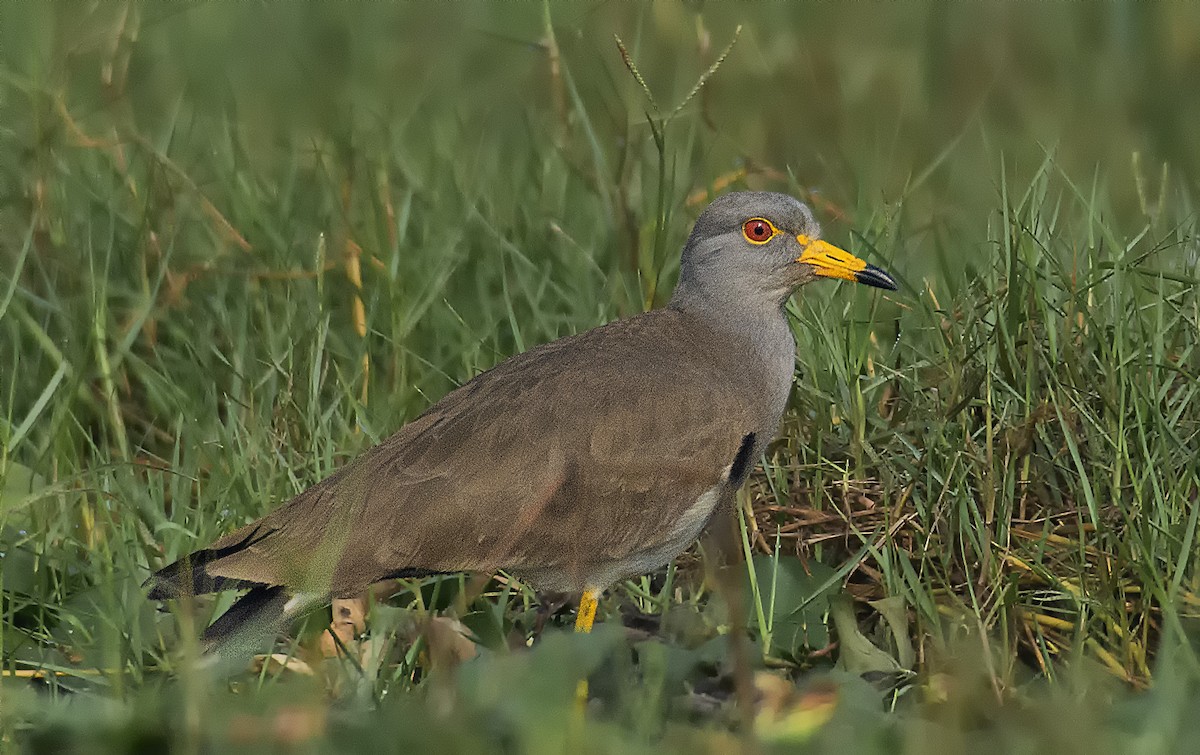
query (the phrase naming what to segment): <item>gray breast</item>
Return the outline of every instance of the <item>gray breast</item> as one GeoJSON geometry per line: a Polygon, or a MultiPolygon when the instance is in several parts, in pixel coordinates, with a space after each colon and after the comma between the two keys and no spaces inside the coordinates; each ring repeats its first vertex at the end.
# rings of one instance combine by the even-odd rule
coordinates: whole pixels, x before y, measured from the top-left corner
{"type": "Polygon", "coordinates": [[[772,317],[759,323],[749,343],[752,356],[747,368],[759,370],[764,393],[761,400],[762,424],[759,450],[769,442],[777,432],[790,394],[795,366],[795,340],[787,321],[782,317],[772,317]]]}

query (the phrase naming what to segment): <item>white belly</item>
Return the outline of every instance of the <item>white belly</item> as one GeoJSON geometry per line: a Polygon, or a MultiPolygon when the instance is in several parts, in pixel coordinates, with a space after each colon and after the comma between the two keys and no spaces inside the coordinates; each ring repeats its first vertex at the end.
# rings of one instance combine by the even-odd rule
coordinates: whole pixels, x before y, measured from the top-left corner
{"type": "Polygon", "coordinates": [[[720,500],[720,492],[725,485],[721,484],[703,493],[672,527],[665,540],[655,546],[638,551],[620,562],[612,564],[607,574],[597,575],[597,587],[606,587],[620,579],[633,575],[644,574],[655,570],[670,562],[697,540],[720,500]]]}
{"type": "Polygon", "coordinates": [[[561,568],[525,569],[513,570],[521,577],[540,590],[569,593],[589,589],[603,590],[622,579],[651,572],[668,563],[685,550],[698,538],[720,500],[721,492],[727,485],[723,482],[702,494],[673,525],[664,540],[655,545],[633,553],[621,559],[592,565],[583,573],[575,573],[561,568]]]}

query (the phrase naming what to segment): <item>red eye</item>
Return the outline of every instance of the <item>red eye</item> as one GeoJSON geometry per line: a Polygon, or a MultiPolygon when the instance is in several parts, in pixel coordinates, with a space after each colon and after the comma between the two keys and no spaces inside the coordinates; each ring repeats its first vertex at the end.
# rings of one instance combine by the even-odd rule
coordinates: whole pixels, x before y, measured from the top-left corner
{"type": "Polygon", "coordinates": [[[769,222],[760,218],[755,218],[745,222],[743,226],[743,233],[746,239],[754,243],[764,243],[770,240],[775,234],[775,230],[769,222]]]}

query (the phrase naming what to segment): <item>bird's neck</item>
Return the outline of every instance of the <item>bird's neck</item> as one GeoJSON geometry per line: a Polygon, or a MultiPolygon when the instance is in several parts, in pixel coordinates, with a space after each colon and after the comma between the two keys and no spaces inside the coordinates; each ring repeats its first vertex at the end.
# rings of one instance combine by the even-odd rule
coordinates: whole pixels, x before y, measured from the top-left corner
{"type": "Polygon", "coordinates": [[[790,359],[794,359],[794,339],[790,329],[784,307],[787,297],[766,296],[760,291],[743,292],[730,288],[715,290],[681,283],[674,293],[669,306],[690,316],[704,321],[711,327],[736,340],[744,341],[747,346],[761,347],[761,351],[775,354],[787,350],[790,359]]]}
{"type": "Polygon", "coordinates": [[[747,372],[755,373],[769,406],[767,424],[777,424],[782,415],[791,386],[795,364],[795,341],[782,303],[763,296],[729,296],[722,292],[687,291],[681,292],[677,289],[669,306],[702,323],[721,337],[722,348],[726,349],[725,357],[737,363],[747,372]]]}

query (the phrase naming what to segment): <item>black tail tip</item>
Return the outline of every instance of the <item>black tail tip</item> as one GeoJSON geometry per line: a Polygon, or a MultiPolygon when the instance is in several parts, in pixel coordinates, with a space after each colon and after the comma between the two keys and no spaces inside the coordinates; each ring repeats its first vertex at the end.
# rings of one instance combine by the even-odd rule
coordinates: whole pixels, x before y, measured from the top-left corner
{"type": "Polygon", "coordinates": [[[151,600],[163,600],[180,598],[186,595],[200,595],[243,586],[253,586],[253,584],[208,574],[207,568],[217,555],[211,550],[206,549],[188,555],[166,566],[154,573],[143,583],[143,587],[148,589],[147,597],[151,600]]]}
{"type": "Polygon", "coordinates": [[[143,589],[147,589],[147,599],[155,601],[161,601],[180,597],[181,593],[176,585],[160,578],[158,574],[153,574],[142,585],[143,589]]]}

